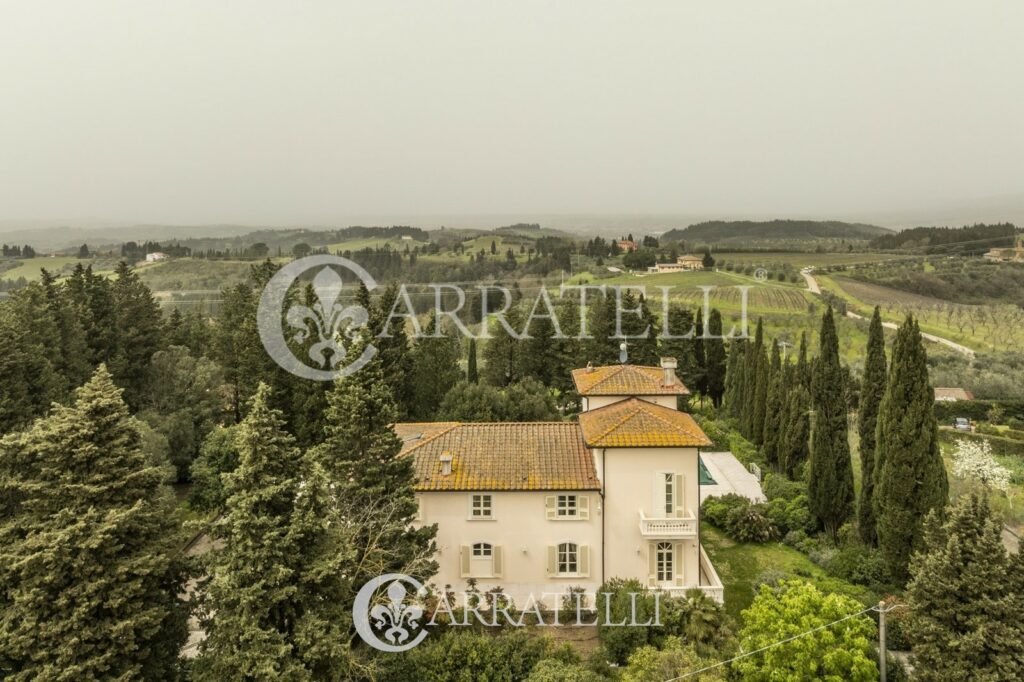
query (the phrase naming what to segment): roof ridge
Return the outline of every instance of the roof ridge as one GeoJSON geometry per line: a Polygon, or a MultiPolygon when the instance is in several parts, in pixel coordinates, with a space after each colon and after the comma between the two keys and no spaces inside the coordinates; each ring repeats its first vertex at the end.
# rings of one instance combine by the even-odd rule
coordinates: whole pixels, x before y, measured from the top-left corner
{"type": "MultiPolygon", "coordinates": [[[[643,402],[637,398],[631,398],[626,401],[618,401],[623,403],[634,402],[635,404],[625,410],[626,414],[620,419],[615,422],[604,431],[594,438],[594,442],[598,442],[610,433],[617,429],[634,416],[640,411],[641,407],[638,403],[643,402]]],[[[613,407],[617,403],[613,403],[604,407],[613,407]]]]}
{"type": "Polygon", "coordinates": [[[421,422],[424,423],[446,423],[448,424],[447,428],[440,429],[438,432],[424,438],[421,438],[419,442],[405,450],[403,454],[407,455],[411,453],[415,450],[450,432],[463,424],[462,422],[421,422]]]}
{"type": "Polygon", "coordinates": [[[587,390],[590,391],[608,381],[613,377],[617,376],[629,365],[623,364],[618,365],[611,365],[612,371],[607,372],[605,376],[592,384],[587,390]]]}

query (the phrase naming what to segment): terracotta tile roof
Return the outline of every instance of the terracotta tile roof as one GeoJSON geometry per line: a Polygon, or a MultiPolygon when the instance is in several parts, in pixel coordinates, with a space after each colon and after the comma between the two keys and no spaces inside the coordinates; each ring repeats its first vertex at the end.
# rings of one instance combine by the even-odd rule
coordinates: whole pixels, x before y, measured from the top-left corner
{"type": "Polygon", "coordinates": [[[710,440],[692,418],[686,413],[654,404],[638,398],[631,398],[580,414],[579,420],[585,442],[590,447],[695,447],[711,445],[710,440]]]}
{"type": "Polygon", "coordinates": [[[663,385],[664,370],[659,367],[642,366],[625,364],[577,369],[572,370],[572,376],[578,393],[582,396],[613,395],[685,395],[691,393],[677,377],[674,384],[667,386],[663,385]]]}
{"type": "Polygon", "coordinates": [[[579,424],[568,422],[508,422],[504,423],[476,423],[396,424],[394,428],[401,438],[405,433],[403,453],[415,457],[416,491],[504,490],[595,490],[600,488],[592,456],[583,439],[579,424]],[[452,456],[452,473],[444,476],[440,459],[442,453],[452,456]]]}

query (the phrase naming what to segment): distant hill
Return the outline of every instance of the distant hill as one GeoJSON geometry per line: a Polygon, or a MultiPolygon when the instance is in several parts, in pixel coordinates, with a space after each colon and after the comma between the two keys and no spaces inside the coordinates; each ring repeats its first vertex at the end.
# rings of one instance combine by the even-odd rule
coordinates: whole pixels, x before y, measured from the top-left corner
{"type": "Polygon", "coordinates": [[[709,221],[695,224],[683,229],[673,229],[663,234],[660,239],[663,243],[679,241],[695,244],[746,246],[763,245],[767,242],[819,242],[823,240],[845,240],[866,241],[892,232],[888,229],[873,225],[835,221],[787,220],[772,220],[768,221],[709,221]]]}
{"type": "Polygon", "coordinates": [[[959,228],[941,227],[918,227],[877,237],[869,243],[872,248],[888,250],[912,250],[917,252],[958,254],[983,253],[992,248],[1008,247],[1012,246],[1017,229],[1012,223],[992,224],[994,225],[979,224],[959,228]]]}

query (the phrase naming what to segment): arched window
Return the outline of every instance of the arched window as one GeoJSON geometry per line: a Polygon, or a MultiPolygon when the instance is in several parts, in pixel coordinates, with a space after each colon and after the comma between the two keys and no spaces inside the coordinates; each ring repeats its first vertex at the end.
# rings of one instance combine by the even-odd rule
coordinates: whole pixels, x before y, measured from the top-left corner
{"type": "Polygon", "coordinates": [[[669,542],[658,542],[656,546],[656,581],[663,583],[674,581],[674,551],[673,544],[669,542]]]}
{"type": "Polygon", "coordinates": [[[492,557],[493,553],[493,548],[491,544],[482,542],[473,544],[472,549],[472,554],[474,558],[492,557]]]}

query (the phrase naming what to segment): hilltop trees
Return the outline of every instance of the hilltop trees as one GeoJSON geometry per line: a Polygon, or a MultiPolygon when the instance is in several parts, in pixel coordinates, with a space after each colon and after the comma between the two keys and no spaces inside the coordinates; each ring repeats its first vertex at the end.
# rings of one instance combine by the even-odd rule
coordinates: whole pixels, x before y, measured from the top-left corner
{"type": "Polygon", "coordinates": [[[25,432],[11,435],[0,441],[0,642],[0,667],[14,679],[174,679],[186,633],[186,610],[178,595],[183,591],[185,574],[179,550],[182,540],[176,530],[173,498],[164,484],[168,469],[149,463],[140,446],[140,434],[109,372],[102,365],[75,395],[74,405],[57,407],[25,432]]]}
{"type": "Polygon", "coordinates": [[[847,411],[844,393],[844,371],[839,361],[838,341],[832,309],[828,307],[823,316],[820,335],[820,354],[815,362],[812,383],[812,403],[815,415],[810,447],[808,485],[810,509],[834,538],[839,528],[850,517],[854,500],[853,473],[848,441],[847,411]]]}
{"type": "Polygon", "coordinates": [[[886,381],[886,366],[885,345],[880,312],[880,308],[876,306],[870,323],[866,359],[859,400],[859,418],[858,425],[861,465],[861,492],[858,507],[858,524],[861,537],[865,543],[874,544],[877,539],[873,503],[873,496],[875,480],[874,471],[878,409],[885,391],[886,381]]]}
{"type": "Polygon", "coordinates": [[[921,550],[911,559],[908,598],[910,612],[906,631],[913,644],[916,678],[927,682],[953,680],[1015,680],[1024,668],[1024,631],[1019,618],[1024,609],[1024,559],[1010,557],[1001,541],[1001,524],[993,515],[985,498],[970,494],[961,498],[946,510],[934,509],[924,523],[921,550]]]}
{"type": "Polygon", "coordinates": [[[909,316],[898,331],[893,345],[891,365],[888,373],[886,389],[879,407],[875,467],[874,509],[879,546],[894,579],[902,583],[908,578],[907,568],[915,540],[919,535],[922,521],[931,510],[944,507],[948,499],[948,481],[938,445],[937,424],[933,412],[934,393],[929,383],[926,354],[916,320],[909,316]]]}

